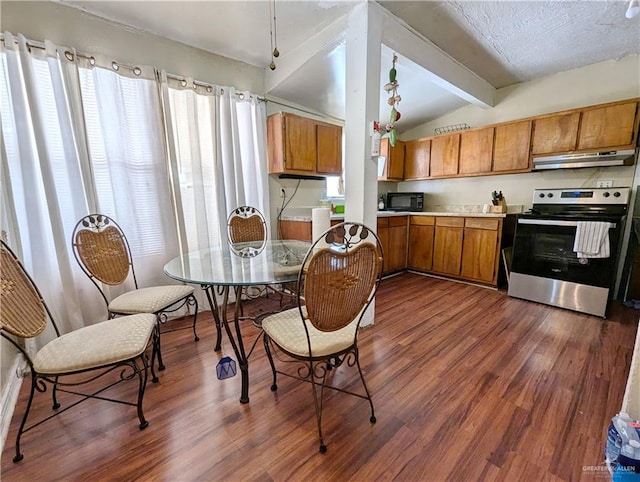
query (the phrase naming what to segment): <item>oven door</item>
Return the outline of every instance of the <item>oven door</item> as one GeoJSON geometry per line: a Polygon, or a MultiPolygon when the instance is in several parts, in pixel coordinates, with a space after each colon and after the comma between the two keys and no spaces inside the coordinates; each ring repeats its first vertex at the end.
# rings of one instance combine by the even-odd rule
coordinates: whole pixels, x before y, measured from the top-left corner
{"type": "Polygon", "coordinates": [[[618,240],[618,225],[614,222],[609,232],[609,239],[611,256],[607,258],[578,258],[577,253],[573,251],[576,232],[577,222],[572,220],[547,218],[528,218],[518,218],[518,220],[513,247],[512,272],[544,278],[571,282],[580,284],[605,288],[612,287],[614,280],[616,251],[618,240]]]}

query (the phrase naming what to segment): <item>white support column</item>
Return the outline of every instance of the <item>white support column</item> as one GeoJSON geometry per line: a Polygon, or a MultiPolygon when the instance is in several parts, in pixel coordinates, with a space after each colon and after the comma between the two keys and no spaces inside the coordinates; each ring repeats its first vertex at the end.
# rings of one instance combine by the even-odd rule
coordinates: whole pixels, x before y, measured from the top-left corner
{"type": "MultiPolygon", "coordinates": [[[[369,133],[371,121],[378,120],[379,107],[382,19],[378,9],[373,9],[368,2],[363,2],[352,9],[348,19],[346,36],[345,141],[345,220],[363,223],[375,230],[377,223],[377,161],[372,161],[370,153],[371,146],[369,133]]],[[[374,302],[363,317],[362,326],[373,324],[375,311],[374,302]]]]}
{"type": "Polygon", "coordinates": [[[377,161],[371,160],[369,131],[371,122],[379,119],[379,103],[382,24],[382,19],[377,9],[372,8],[368,1],[355,6],[348,18],[346,38],[345,139],[345,220],[360,222],[375,228],[377,220],[377,161]]]}

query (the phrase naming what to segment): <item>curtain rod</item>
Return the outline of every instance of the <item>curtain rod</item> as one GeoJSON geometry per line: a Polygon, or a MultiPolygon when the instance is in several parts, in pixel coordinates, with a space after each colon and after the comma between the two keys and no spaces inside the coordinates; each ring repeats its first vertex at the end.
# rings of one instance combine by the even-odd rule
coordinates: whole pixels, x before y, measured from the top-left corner
{"type": "MultiPolygon", "coordinates": [[[[29,39],[28,38],[26,44],[29,49],[35,48],[41,50],[47,50],[43,42],[40,42],[29,39]]],[[[95,59],[94,57],[82,52],[76,51],[75,53],[78,57],[86,59],[95,63],[95,59]]],[[[65,48],[65,56],[71,61],[74,53],[69,50],[65,48]]],[[[0,41],[6,44],[6,40],[4,34],[0,34],[0,41]]],[[[18,44],[17,40],[13,43],[18,44]]]]}
{"type": "MultiPolygon", "coordinates": [[[[172,74],[167,72],[166,77],[175,80],[180,81],[183,87],[186,87],[187,79],[183,76],[172,74]]],[[[211,89],[216,85],[196,80],[192,80],[193,85],[196,86],[207,88],[208,92],[211,92],[211,89]]],[[[265,102],[268,100],[263,97],[256,94],[250,93],[259,101],[265,102]]],[[[236,96],[242,97],[245,95],[244,92],[236,92],[236,96]]],[[[223,86],[218,86],[223,89],[223,86]]]]}
{"type": "MultiPolygon", "coordinates": [[[[140,67],[135,66],[113,61],[112,66],[113,70],[118,70],[119,67],[123,67],[133,71],[136,75],[140,75],[141,71],[140,67]]],[[[46,50],[45,43],[28,39],[27,40],[26,44],[29,49],[33,48],[41,50],[46,50]]],[[[78,57],[88,60],[92,66],[96,64],[96,58],[88,54],[77,51],[74,54],[78,57]]],[[[193,80],[193,85],[212,89],[214,85],[201,81],[193,80]]],[[[168,73],[167,72],[167,77],[178,81],[186,83],[186,77],[168,73]]],[[[73,61],[74,53],[65,47],[64,55],[68,60],[73,61]]],[[[251,94],[259,101],[266,102],[266,98],[255,94],[251,94]]],[[[6,42],[4,34],[0,34],[0,41],[4,43],[6,42]]],[[[237,92],[235,96],[242,97],[245,95],[243,92],[237,92]]],[[[17,40],[13,43],[18,44],[17,40]]]]}

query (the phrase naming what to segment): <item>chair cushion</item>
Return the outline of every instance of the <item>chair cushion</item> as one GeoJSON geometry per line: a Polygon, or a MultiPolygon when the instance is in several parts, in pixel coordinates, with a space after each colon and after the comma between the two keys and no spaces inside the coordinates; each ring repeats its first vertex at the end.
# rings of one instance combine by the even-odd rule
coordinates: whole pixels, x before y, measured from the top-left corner
{"type": "Polygon", "coordinates": [[[113,319],[88,326],[63,335],[46,344],[36,355],[33,362],[35,371],[42,374],[61,374],[113,364],[140,355],[146,348],[157,321],[154,314],[138,314],[113,319]]]}
{"type": "MultiPolygon", "coordinates": [[[[309,356],[308,342],[298,307],[268,316],[262,322],[262,328],[274,342],[290,353],[299,356],[309,356]]],[[[358,317],[352,323],[339,330],[331,332],[323,332],[316,329],[308,320],[304,321],[309,331],[312,354],[315,357],[327,356],[339,352],[353,345],[355,339],[358,317]]],[[[306,317],[306,311],[303,307],[303,312],[306,317]]]]}
{"type": "Polygon", "coordinates": [[[182,285],[168,285],[164,286],[149,287],[131,291],[120,295],[110,302],[108,308],[111,312],[123,314],[148,313],[157,313],[163,311],[167,308],[190,295],[194,292],[194,287],[182,285]]]}

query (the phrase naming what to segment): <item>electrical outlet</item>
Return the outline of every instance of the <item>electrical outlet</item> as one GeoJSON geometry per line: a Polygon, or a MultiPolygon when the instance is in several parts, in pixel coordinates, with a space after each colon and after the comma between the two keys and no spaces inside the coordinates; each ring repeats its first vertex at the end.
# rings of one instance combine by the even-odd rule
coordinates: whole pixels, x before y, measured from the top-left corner
{"type": "Polygon", "coordinates": [[[285,198],[286,196],[286,192],[284,188],[281,188],[279,196],[281,197],[279,198],[285,198]]]}
{"type": "Polygon", "coordinates": [[[611,180],[598,180],[596,183],[596,187],[601,188],[609,188],[613,187],[613,181],[611,180]]]}

